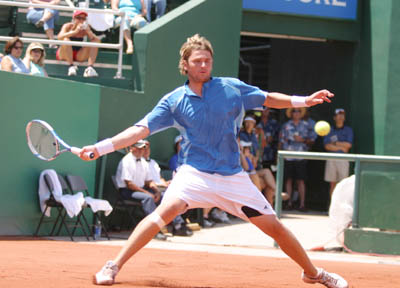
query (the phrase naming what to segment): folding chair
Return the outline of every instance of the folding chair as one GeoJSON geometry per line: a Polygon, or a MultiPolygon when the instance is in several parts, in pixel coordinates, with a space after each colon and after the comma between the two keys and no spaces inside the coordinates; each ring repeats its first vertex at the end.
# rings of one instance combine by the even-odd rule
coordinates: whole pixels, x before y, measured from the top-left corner
{"type": "MultiPolygon", "coordinates": [[[[77,175],[73,175],[67,174],[66,179],[73,193],[80,192],[84,193],[84,196],[90,196],[89,193],[86,183],[82,177],[77,175]]],[[[101,219],[100,211],[97,211],[99,212],[93,213],[94,219],[93,218],[93,223],[97,223],[99,220],[101,224],[102,230],[109,241],[110,239],[106,227],[103,221],[100,221],[101,219]]],[[[95,236],[93,232],[94,228],[95,224],[89,225],[88,223],[88,227],[92,227],[93,229],[89,229],[90,232],[91,230],[91,235],[95,240],[95,236]]],[[[86,203],[84,207],[84,208],[89,209],[91,209],[90,205],[86,203]]]]}
{"type": "MultiPolygon", "coordinates": [[[[44,217],[46,212],[48,208],[55,208],[57,211],[57,216],[50,233],[49,236],[53,236],[53,235],[59,223],[59,227],[56,234],[54,234],[58,236],[60,233],[62,228],[64,227],[71,240],[74,241],[73,236],[77,227],[80,227],[88,240],[89,240],[88,236],[78,214],[76,221],[72,226],[74,227],[72,233],[68,227],[72,225],[67,224],[66,218],[67,212],[65,208],[62,203],[56,200],[54,194],[54,184],[51,178],[48,174],[44,174],[44,180],[47,186],[50,193],[50,197],[45,202],[45,208],[42,214],[39,222],[34,234],[34,236],[38,236],[41,226],[44,221],[44,217]]],[[[68,188],[64,186],[61,181],[62,192],[66,192],[68,188]]]]}
{"type": "MultiPolygon", "coordinates": [[[[76,223],[72,232],[72,234],[73,236],[77,227],[81,227],[88,241],[89,239],[88,235],[91,236],[93,236],[88,222],[87,219],[82,210],[77,217],[77,219],[76,223]],[[89,234],[87,234],[85,230],[81,221],[82,218],[87,228],[89,234]],[[79,225],[76,224],[80,223],[79,224],[79,225]]],[[[57,174],[59,182],[60,182],[63,192],[70,194],[73,194],[72,191],[68,185],[63,177],[59,174],[57,174]]],[[[85,208],[85,206],[81,207],[84,208],[85,208]]]]}
{"type": "MultiPolygon", "coordinates": [[[[116,195],[117,199],[113,205],[114,209],[119,210],[129,217],[129,220],[128,227],[135,226],[137,225],[144,216],[144,212],[143,211],[141,202],[133,199],[132,200],[128,200],[124,199],[120,193],[119,188],[117,184],[116,176],[114,175],[112,176],[111,176],[114,187],[116,191],[116,195]],[[135,213],[135,212],[139,212],[140,213],[135,213]]],[[[122,227],[125,222],[124,221],[121,226],[122,227]]]]}

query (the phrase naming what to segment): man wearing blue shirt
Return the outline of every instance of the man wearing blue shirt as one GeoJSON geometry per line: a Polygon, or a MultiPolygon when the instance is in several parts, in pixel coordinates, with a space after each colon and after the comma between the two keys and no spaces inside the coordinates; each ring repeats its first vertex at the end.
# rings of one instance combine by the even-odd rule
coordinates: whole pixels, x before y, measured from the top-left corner
{"type": "MultiPolygon", "coordinates": [[[[324,137],[324,145],[325,149],[329,152],[338,153],[348,153],[352,146],[353,140],[353,131],[351,127],[344,125],[345,119],[345,110],[341,108],[337,108],[335,112],[334,120],[335,124],[328,135],[324,137]]],[[[349,176],[349,162],[345,160],[333,160],[331,159],[326,161],[326,164],[324,180],[330,183],[330,196],[332,197],[333,190],[338,182],[343,179],[349,176]]]]}
{"type": "MultiPolygon", "coordinates": [[[[289,108],[286,112],[287,117],[291,119],[282,126],[280,134],[280,140],[279,147],[281,150],[296,151],[308,151],[309,147],[307,141],[311,139],[310,131],[308,122],[301,120],[305,114],[305,108],[289,108]]],[[[298,209],[300,211],[306,211],[305,203],[306,189],[305,181],[307,178],[307,160],[301,159],[285,159],[285,188],[289,196],[288,209],[293,209],[292,199],[293,183],[295,180],[300,199],[300,203],[298,209]]]]}
{"type": "Polygon", "coordinates": [[[334,94],[324,89],[306,97],[290,96],[279,93],[268,93],[233,78],[211,77],[213,61],[213,48],[208,40],[196,34],[188,39],[182,46],[180,52],[181,57],[179,67],[182,74],[188,76],[188,81],[182,86],[163,97],[152,111],[136,124],[110,139],[105,139],[93,145],[84,147],[80,155],[83,160],[90,160],[86,152],[94,152],[94,160],[100,156],[132,144],[152,134],[170,127],[175,127],[180,131],[183,138],[178,160],[181,165],[166,192],[162,202],[153,213],[142,220],[137,226],[115,259],[107,262],[99,273],[94,274],[93,282],[99,285],[112,285],[118,272],[127,261],[154,237],[159,230],[176,216],[191,208],[201,208],[216,207],[251,222],[277,241],[282,250],[303,268],[302,280],[308,283],[321,283],[328,287],[347,288],[347,282],[340,276],[315,267],[296,238],[277,218],[271,206],[241,167],[239,159],[240,152],[237,137],[245,111],[264,105],[275,108],[312,106],[330,101],[334,94]]]}

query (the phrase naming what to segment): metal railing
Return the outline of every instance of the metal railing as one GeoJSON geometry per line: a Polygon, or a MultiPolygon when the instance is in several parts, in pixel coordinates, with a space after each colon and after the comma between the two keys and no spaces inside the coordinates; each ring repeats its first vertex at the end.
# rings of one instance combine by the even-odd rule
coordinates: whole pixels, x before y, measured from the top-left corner
{"type": "Polygon", "coordinates": [[[354,172],[355,176],[354,206],[353,209],[352,226],[356,228],[359,226],[358,223],[360,186],[360,182],[361,162],[397,163],[400,164],[400,157],[396,156],[383,156],[360,154],[327,153],[307,152],[286,151],[278,151],[278,168],[276,178],[275,210],[278,218],[280,218],[281,214],[282,203],[281,194],[283,186],[284,162],[285,158],[315,160],[326,160],[330,159],[337,160],[346,160],[351,162],[355,162],[354,172]]]}
{"type": "MultiPolygon", "coordinates": [[[[53,40],[44,39],[36,38],[30,38],[20,37],[21,41],[26,42],[37,42],[46,44],[69,45],[87,47],[93,47],[111,49],[116,49],[119,51],[118,60],[118,65],[117,72],[114,78],[119,79],[123,78],[122,75],[122,67],[123,45],[123,32],[122,25],[120,25],[119,38],[119,44],[95,43],[75,41],[53,40]]],[[[79,10],[84,11],[88,13],[105,14],[111,14],[121,16],[121,23],[124,23],[125,19],[125,12],[106,9],[83,8],[81,7],[70,7],[58,5],[48,5],[28,3],[9,1],[0,1],[0,5],[3,6],[29,7],[38,8],[48,8],[61,11],[72,11],[79,10]]],[[[4,36],[0,36],[0,41],[9,41],[14,37],[4,36]]]]}

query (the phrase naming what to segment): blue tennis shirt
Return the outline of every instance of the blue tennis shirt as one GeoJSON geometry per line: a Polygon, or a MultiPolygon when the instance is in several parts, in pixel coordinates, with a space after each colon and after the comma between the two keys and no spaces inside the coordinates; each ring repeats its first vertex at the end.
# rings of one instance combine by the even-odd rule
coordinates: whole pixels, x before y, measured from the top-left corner
{"type": "Polygon", "coordinates": [[[237,141],[237,135],[241,126],[245,111],[262,106],[266,98],[265,93],[257,87],[246,84],[238,79],[232,78],[213,77],[203,85],[202,97],[195,94],[188,86],[188,82],[163,97],[150,113],[135,125],[148,127],[151,135],[170,127],[174,127],[178,129],[183,137],[178,159],[179,165],[187,164],[201,171],[209,173],[217,173],[223,175],[232,175],[242,171],[239,159],[239,147],[237,141]]]}

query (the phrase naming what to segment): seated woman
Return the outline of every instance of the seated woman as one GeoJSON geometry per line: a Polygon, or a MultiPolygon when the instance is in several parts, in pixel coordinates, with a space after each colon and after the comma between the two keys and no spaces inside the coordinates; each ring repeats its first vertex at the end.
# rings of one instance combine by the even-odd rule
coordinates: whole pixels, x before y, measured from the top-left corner
{"type": "Polygon", "coordinates": [[[21,59],[21,57],[23,50],[23,46],[24,48],[23,42],[18,38],[20,37],[14,37],[14,38],[8,41],[7,42],[5,46],[4,51],[6,55],[2,58],[1,63],[1,69],[2,71],[6,71],[18,73],[24,73],[29,74],[29,71],[21,59]]]}
{"type": "Polygon", "coordinates": [[[29,70],[31,75],[46,77],[48,76],[46,70],[45,71],[44,66],[45,56],[46,58],[45,50],[42,44],[36,42],[32,42],[28,47],[26,51],[25,56],[23,61],[25,65],[29,70]]]}
{"type": "Polygon", "coordinates": [[[145,18],[147,13],[146,7],[143,0],[111,0],[111,9],[118,11],[125,11],[126,15],[124,23],[121,24],[121,17],[117,17],[115,20],[116,27],[123,24],[124,38],[127,45],[126,54],[133,54],[133,44],[132,40],[130,27],[134,27],[135,29],[139,29],[143,27],[148,24],[145,18]]]}
{"type": "MultiPolygon", "coordinates": [[[[88,62],[88,66],[85,70],[83,76],[86,77],[97,77],[98,75],[93,66],[96,60],[98,53],[98,48],[94,47],[89,47],[62,45],[57,51],[56,56],[57,60],[64,60],[68,62],[70,66],[68,70],[68,76],[76,76],[77,74],[78,67],[73,65],[73,61],[83,62],[87,60],[88,62]]],[[[100,43],[100,39],[93,33],[86,21],[88,15],[85,11],[76,10],[73,14],[72,22],[65,23],[62,27],[58,35],[58,40],[75,41],[82,41],[86,35],[90,42],[100,43]]]]}
{"type": "MultiPolygon", "coordinates": [[[[30,7],[27,14],[27,19],[28,23],[31,23],[40,29],[42,26],[49,40],[54,40],[54,30],[55,22],[59,19],[59,14],[58,10],[51,9],[47,8],[43,9],[44,8],[36,8],[30,7]]],[[[58,5],[61,0],[31,0],[28,2],[35,4],[43,4],[58,5]]],[[[57,48],[56,44],[50,44],[49,47],[52,48],[57,48]]]]}
{"type": "Polygon", "coordinates": [[[244,170],[245,171],[246,171],[254,185],[261,191],[262,191],[262,189],[259,177],[255,169],[255,165],[257,164],[254,156],[251,152],[252,143],[250,142],[240,141],[240,150],[241,148],[240,158],[241,164],[244,170]]]}

